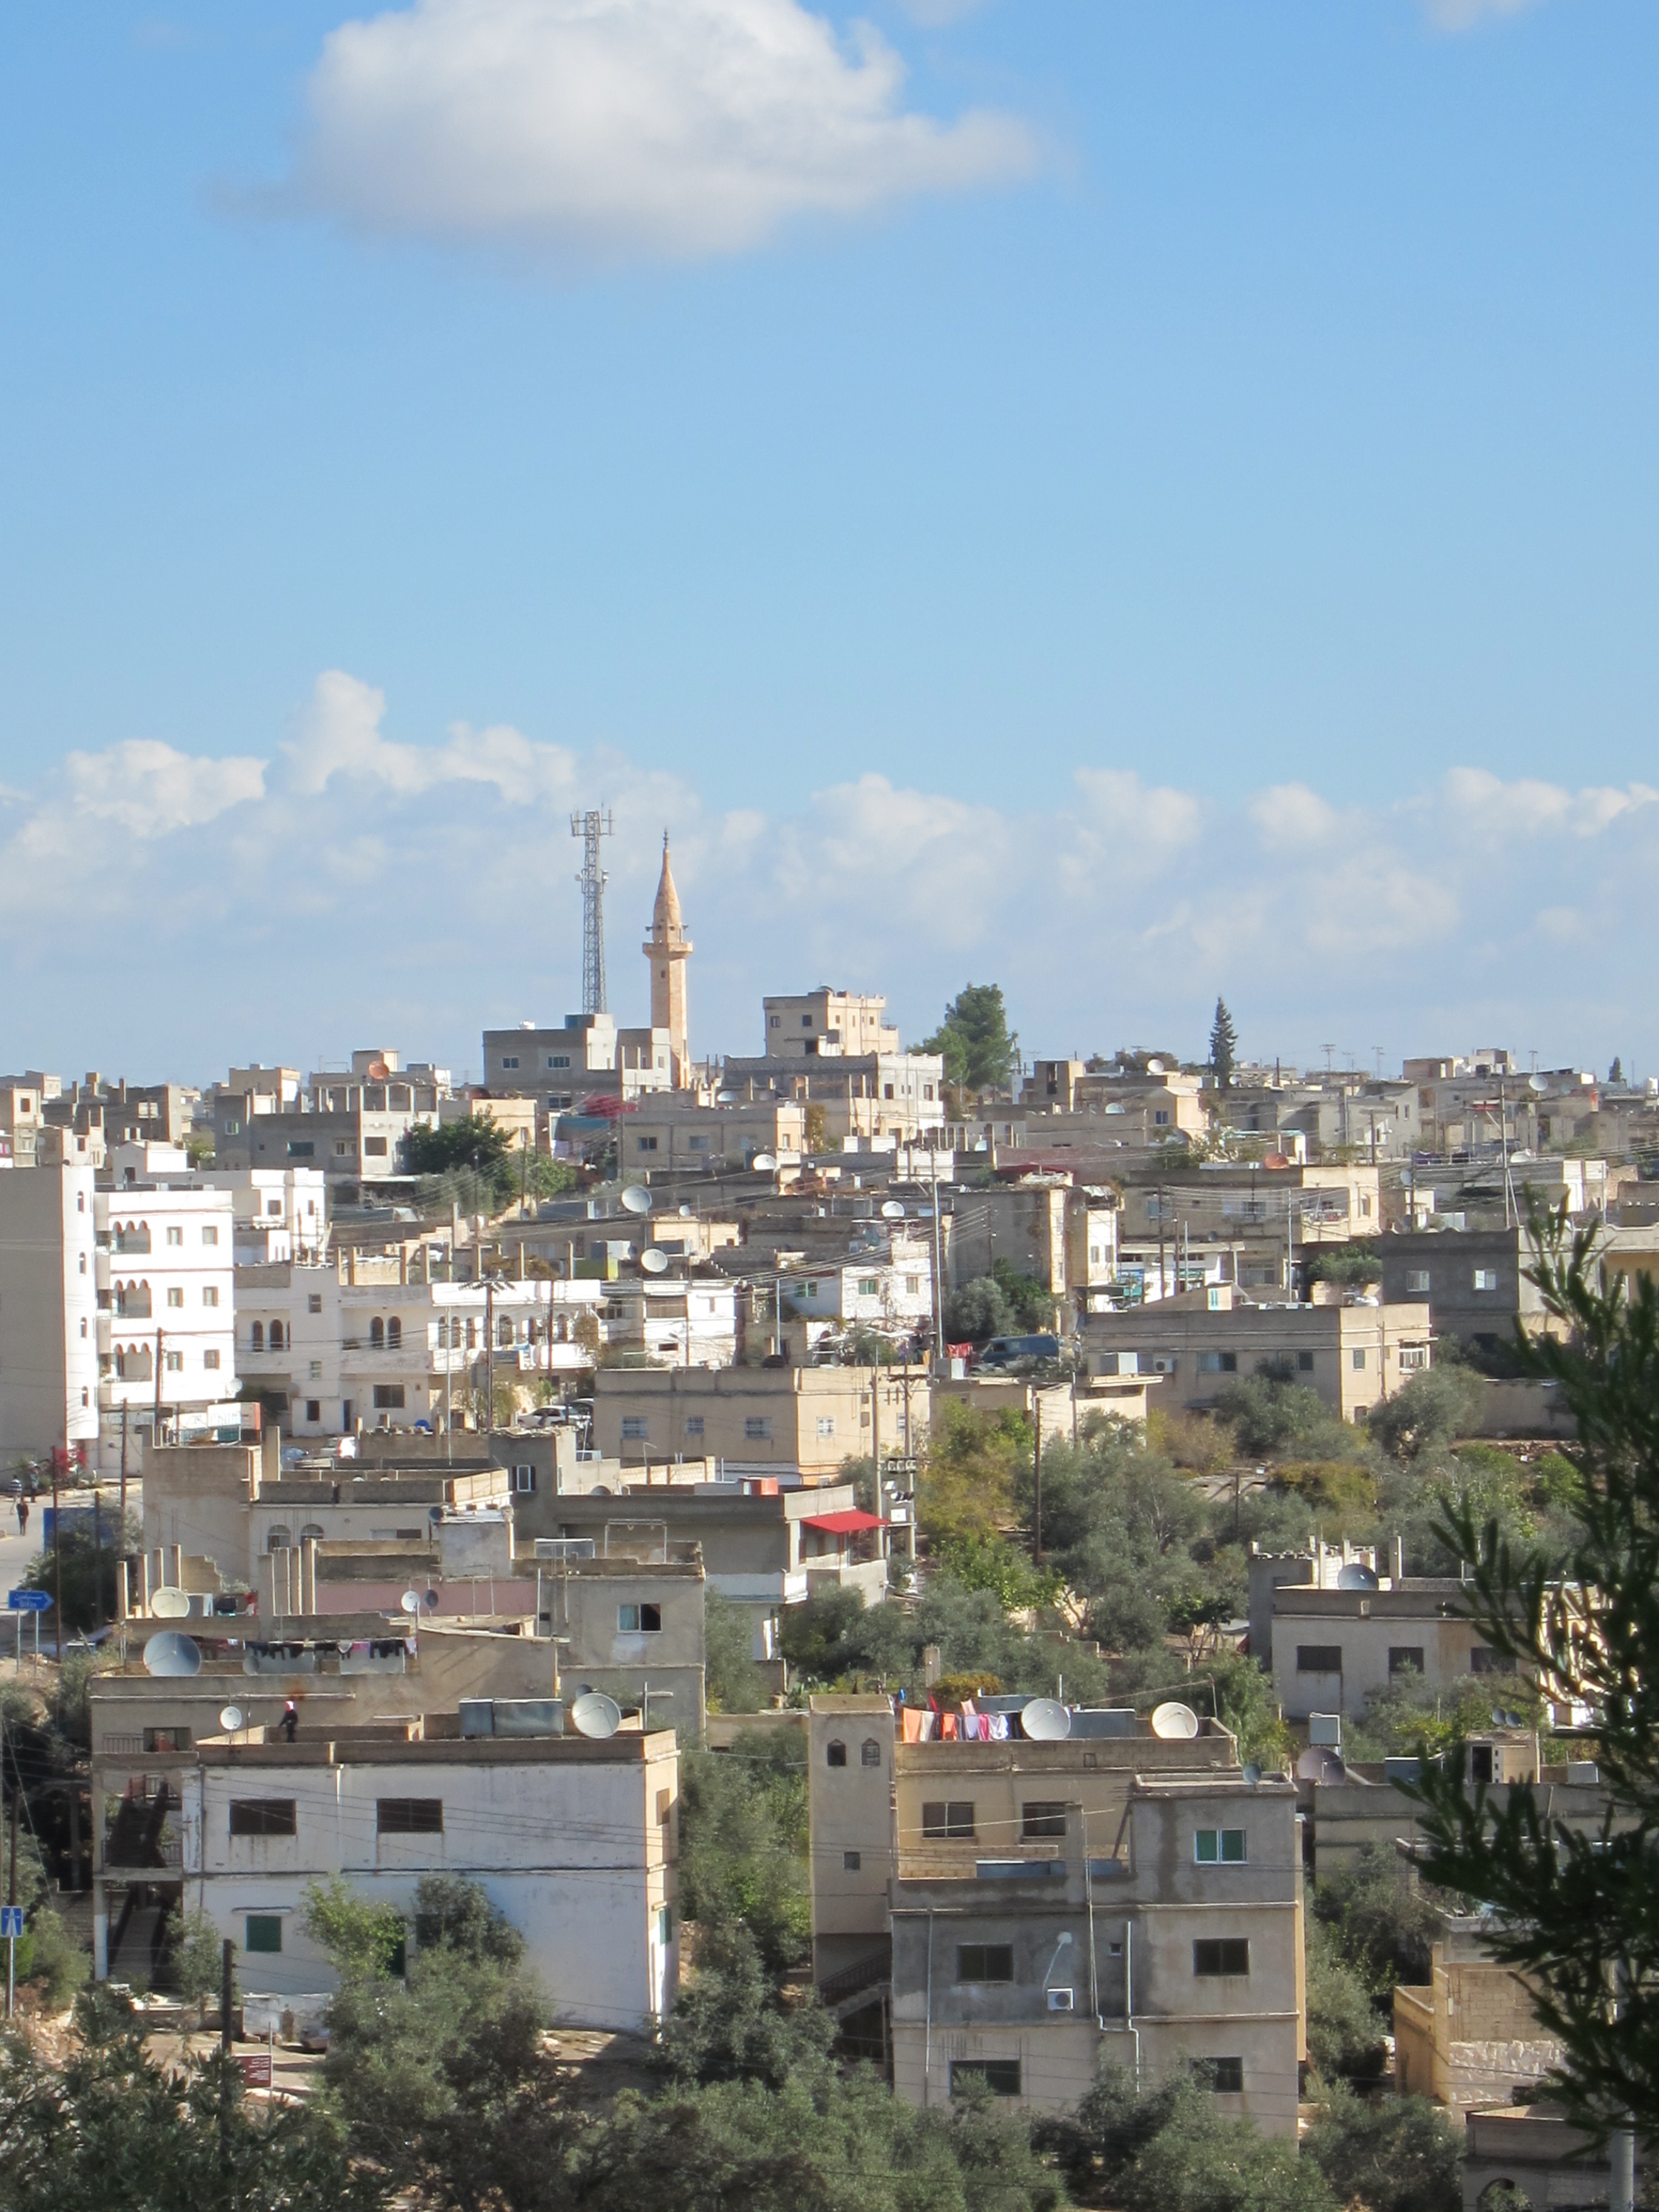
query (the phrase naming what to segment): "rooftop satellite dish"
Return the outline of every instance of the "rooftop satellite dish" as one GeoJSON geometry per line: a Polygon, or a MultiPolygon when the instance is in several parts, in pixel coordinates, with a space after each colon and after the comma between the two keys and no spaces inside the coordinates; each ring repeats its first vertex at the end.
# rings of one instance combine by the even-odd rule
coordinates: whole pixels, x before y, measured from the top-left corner
{"type": "Polygon", "coordinates": [[[884,1202],[880,1210],[882,1218],[888,1220],[899,1220],[903,1218],[905,1210],[902,1203],[893,1199],[884,1202]]]}
{"type": "Polygon", "coordinates": [[[399,1608],[404,1613],[410,1616],[419,1615],[422,1603],[421,1595],[417,1590],[411,1589],[404,1591],[399,1600],[399,1608]]]}
{"type": "Polygon", "coordinates": [[[1054,1699],[1034,1698],[1023,1708],[1020,1714],[1021,1727],[1026,1738],[1035,1741],[1060,1741],[1069,1736],[1071,1730],[1071,1714],[1064,1705],[1054,1699]]]}
{"type": "Polygon", "coordinates": [[[1541,1094],[1547,1091],[1548,1086],[1547,1079],[1540,1075],[1534,1074],[1528,1078],[1528,1089],[1535,1094],[1541,1094]]]}
{"type": "Polygon", "coordinates": [[[1200,1734],[1199,1717],[1184,1704],[1173,1701],[1162,1704],[1155,1708],[1151,1717],[1151,1725],[1153,1735],[1159,1739],[1169,1741],[1194,1739],[1200,1734]]]}
{"type": "Polygon", "coordinates": [[[1149,1074],[1160,1075],[1166,1072],[1164,1061],[1158,1058],[1151,1058],[1146,1062],[1146,1071],[1149,1074]]]}
{"type": "Polygon", "coordinates": [[[428,1609],[435,1610],[439,1603],[439,1592],[434,1589],[428,1589],[425,1594],[425,1602],[428,1609]]]}
{"type": "Polygon", "coordinates": [[[577,1733],[588,1739],[601,1740],[615,1735],[623,1718],[620,1708],[611,1698],[601,1692],[591,1691],[578,1696],[570,1710],[570,1719],[577,1733]]]}
{"type": "Polygon", "coordinates": [[[1378,1587],[1378,1577],[1372,1571],[1360,1564],[1349,1564],[1340,1569],[1337,1578],[1337,1589],[1346,1590],[1376,1590],[1378,1587]]]}
{"type": "Polygon", "coordinates": [[[775,1172],[778,1163],[775,1157],[767,1153],[758,1153],[751,1159],[750,1165],[754,1171],[763,1173],[775,1172]]]}
{"type": "Polygon", "coordinates": [[[649,1214],[652,1209],[652,1201],[649,1191],[642,1186],[635,1185],[625,1188],[621,1193],[620,1202],[624,1211],[636,1216],[649,1214]]]}
{"type": "Polygon", "coordinates": [[[669,1255],[659,1248],[650,1247],[641,1254],[640,1263],[642,1272],[653,1276],[660,1276],[667,1272],[671,1264],[669,1255]]]}
{"type": "Polygon", "coordinates": [[[1340,1783],[1346,1778],[1346,1770],[1342,1759],[1335,1752],[1322,1747],[1310,1747],[1299,1754],[1296,1770],[1297,1779],[1328,1785],[1340,1783]]]}
{"type": "Polygon", "coordinates": [[[1245,1765],[1243,1771],[1246,1784],[1254,1785],[1259,1783],[1261,1778],[1261,1768],[1252,1762],[1245,1765]]]}
{"type": "Polygon", "coordinates": [[[694,1209],[690,1204],[683,1203],[678,1208],[678,1218],[684,1219],[690,1219],[694,1218],[694,1209]]]}
{"type": "Polygon", "coordinates": [[[194,1676],[201,1672],[202,1658],[198,1646],[191,1638],[176,1631],[167,1631],[150,1637],[143,1650],[143,1660],[146,1669],[153,1677],[171,1678],[194,1676]]]}
{"type": "Polygon", "coordinates": [[[737,1094],[729,1091],[721,1091],[716,1094],[715,1103],[721,1107],[728,1107],[737,1103],[737,1094]]]}
{"type": "Polygon", "coordinates": [[[150,1601],[150,1611],[153,1617],[167,1620],[177,1620],[188,1617],[191,1608],[188,1595],[177,1588],[167,1586],[153,1591],[150,1601]]]}
{"type": "Polygon", "coordinates": [[[246,1723],[246,1717],[241,1708],[234,1705],[228,1705],[221,1711],[219,1717],[221,1727],[228,1734],[234,1735],[242,1729],[246,1723]]]}

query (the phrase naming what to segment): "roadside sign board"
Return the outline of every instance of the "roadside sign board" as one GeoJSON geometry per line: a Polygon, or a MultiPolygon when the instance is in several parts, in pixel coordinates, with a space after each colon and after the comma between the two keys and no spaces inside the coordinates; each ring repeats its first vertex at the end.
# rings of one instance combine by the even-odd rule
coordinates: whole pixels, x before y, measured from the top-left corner
{"type": "Polygon", "coordinates": [[[21,1906],[7,1905],[0,1907],[0,1940],[21,1938],[25,1929],[25,1911],[21,1906]]]}
{"type": "Polygon", "coordinates": [[[53,1601],[50,1594],[41,1590],[17,1589],[9,1591],[7,1602],[8,1609],[16,1612],[41,1612],[50,1608],[53,1601]]]}
{"type": "Polygon", "coordinates": [[[246,2086],[250,2088],[259,2087],[269,2089],[271,2085],[271,2060],[269,2052],[237,2054],[237,2062],[241,2070],[246,2086]]]}

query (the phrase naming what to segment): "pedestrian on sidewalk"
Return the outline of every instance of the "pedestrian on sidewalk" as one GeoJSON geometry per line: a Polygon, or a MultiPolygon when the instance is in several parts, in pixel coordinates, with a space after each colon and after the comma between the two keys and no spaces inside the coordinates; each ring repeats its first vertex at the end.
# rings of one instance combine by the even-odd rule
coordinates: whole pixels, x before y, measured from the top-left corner
{"type": "Polygon", "coordinates": [[[16,1502],[16,1514],[20,1535],[26,1533],[29,1515],[28,1501],[20,1495],[16,1502]]]}

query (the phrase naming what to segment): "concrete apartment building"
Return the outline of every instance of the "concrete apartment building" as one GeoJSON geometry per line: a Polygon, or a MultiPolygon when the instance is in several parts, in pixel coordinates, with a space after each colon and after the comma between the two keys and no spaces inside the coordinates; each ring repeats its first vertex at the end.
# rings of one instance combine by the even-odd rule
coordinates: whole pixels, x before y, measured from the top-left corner
{"type": "Polygon", "coordinates": [[[618,1132],[620,1165],[624,1179],[747,1170],[757,1158],[770,1158],[798,1168],[806,1151],[806,1112],[804,1105],[770,1098],[721,1109],[665,1100],[644,1103],[618,1132]]]}
{"type": "Polygon", "coordinates": [[[42,1455],[55,1449],[70,1455],[95,1452],[100,1421],[100,1309],[94,1182],[91,1168],[72,1166],[0,1171],[0,1457],[42,1455]]]}
{"type": "Polygon", "coordinates": [[[1440,1935],[1432,1942],[1431,1978],[1427,1984],[1395,1986],[1393,2009],[1395,2045],[1395,2082],[1400,2094],[1429,2096],[1458,2119],[1486,2105],[1511,2105],[1516,2090],[1534,2087],[1563,2060],[1563,2046],[1542,2030],[1524,1978],[1492,1957],[1483,1942],[1480,1917],[1442,1913],[1440,1935]]]}
{"type": "Polygon", "coordinates": [[[619,1029],[609,1013],[568,1014],[561,1028],[544,1028],[527,1022],[514,1029],[483,1031],[484,1090],[494,1097],[535,1098],[544,1119],[568,1112],[581,1113],[591,1098],[606,1097],[628,1101],[675,1089],[674,1042],[669,1028],[619,1029]]]}
{"type": "Polygon", "coordinates": [[[677,1984],[678,1747],[672,1729],[626,1729],[603,1741],[564,1735],[462,1738],[459,1716],[450,1712],[289,1743],[216,1736],[179,1753],[103,1763],[94,1813],[94,1927],[102,1939],[95,1971],[107,1972],[111,1891],[183,1892],[240,1951],[243,1983],[278,1995],[331,1990],[334,1971],[304,1931],[305,1892],[312,1883],[342,1875],[359,1894],[409,1911],[420,1876],[438,1872],[471,1875],[527,1941],[527,1956],[561,2024],[636,2033],[650,2031],[669,2009],[677,1984]],[[105,1822],[108,1797],[125,1778],[111,1820],[105,1822]]]}
{"type": "Polygon", "coordinates": [[[1134,1354],[1140,1370],[1163,1377],[1159,1403],[1201,1411],[1229,1379],[1268,1369],[1315,1390],[1329,1409],[1345,1421],[1356,1421],[1431,1363],[1431,1324],[1428,1304],[1251,1304],[1231,1285],[1224,1283],[1192,1290],[1148,1304],[1091,1316],[1085,1328],[1085,1352],[1092,1372],[1100,1355],[1134,1354]]]}
{"type": "Polygon", "coordinates": [[[854,1057],[899,1055],[902,1050],[899,1030],[885,1020],[885,996],[849,994],[823,987],[805,994],[766,996],[763,1002],[763,1049],[766,1059],[800,1059],[823,1056],[854,1057]]]}
{"type": "Polygon", "coordinates": [[[787,1308],[804,1321],[867,1327],[896,1337],[929,1328],[933,1315],[933,1254],[930,1243],[896,1234],[887,1243],[832,1266],[792,1266],[780,1285],[787,1308]]]}
{"type": "Polygon", "coordinates": [[[923,1137],[944,1142],[943,1062],[939,1055],[923,1053],[847,1054],[832,1050],[820,1054],[784,1055],[774,1060],[727,1059],[720,1067],[721,1086],[742,1106],[769,1099],[792,1101],[806,1110],[807,1149],[839,1151],[851,1145],[891,1139],[911,1145],[923,1137]]]}
{"type": "Polygon", "coordinates": [[[149,1431],[159,1401],[164,1423],[180,1430],[214,1425],[216,1408],[232,1409],[237,1398],[234,1243],[235,1217],[230,1193],[155,1182],[97,1190],[94,1198],[100,1411],[105,1461],[116,1463],[122,1419],[149,1431]]]}
{"type": "Polygon", "coordinates": [[[720,1461],[743,1471],[821,1480],[834,1477],[848,1458],[909,1456],[921,1445],[928,1422],[926,1374],[888,1368],[745,1366],[714,1369],[647,1370],[604,1368],[595,1376],[594,1445],[603,1456],[631,1467],[691,1458],[720,1461]]]}
{"type": "MultiPolygon", "coordinates": [[[[1360,1716],[1369,1699],[1410,1672],[1431,1692],[1445,1690],[1468,1674],[1505,1672],[1466,1616],[1466,1593],[1455,1577],[1393,1578],[1376,1577],[1375,1588],[1324,1589],[1283,1584],[1271,1590],[1271,1667],[1276,1696],[1287,1718],[1305,1721],[1312,1711],[1360,1716]]],[[[1252,1583],[1260,1570],[1279,1563],[1252,1559],[1252,1583]]]]}
{"type": "Polygon", "coordinates": [[[1435,1231],[1391,1235],[1380,1244],[1382,1297],[1389,1305],[1419,1301],[1428,1305],[1434,1333],[1490,1350],[1512,1342],[1517,1319],[1531,1332],[1545,1327],[1546,1314],[1541,1295],[1525,1273],[1534,1260],[1524,1227],[1435,1231]]]}
{"type": "Polygon", "coordinates": [[[1060,1327],[1069,1330],[1073,1316],[1091,1311],[1117,1279],[1119,1200],[1114,1188],[1077,1187],[1068,1175],[1034,1175],[988,1188],[958,1189],[940,1199],[952,1224],[949,1249],[949,1279],[951,1289],[991,1273],[1001,1260],[1043,1285],[1054,1299],[1060,1327]]]}
{"type": "Polygon", "coordinates": [[[1291,1784],[1245,1780],[1228,1732],[1206,1722],[1194,1740],[1164,1741],[1130,1713],[1110,1717],[1115,1730],[1050,1742],[902,1742],[885,1698],[814,1698],[808,1729],[816,1978],[838,2009],[890,1996],[889,2029],[895,2089],[910,2103],[945,2107],[972,2074],[997,2095],[1035,2112],[1074,2107],[1109,2058],[1149,2086],[1182,2063],[1204,2063],[1220,2110],[1277,2136],[1295,2136],[1298,2062],[1305,2053],[1301,1865],[1291,1784]]]}
{"type": "MultiPolygon", "coordinates": [[[[324,1174],[340,1204],[356,1203],[363,1188],[398,1179],[404,1174],[402,1144],[410,1128],[436,1126],[451,1088],[448,1072],[423,1063],[404,1066],[399,1053],[388,1046],[354,1051],[350,1071],[314,1073],[300,1103],[260,1109],[272,1092],[222,1088],[215,1092],[215,1160],[217,1167],[274,1169],[292,1165],[313,1168],[324,1174]]],[[[287,1071],[261,1071],[260,1074],[283,1076],[287,1071]]]]}

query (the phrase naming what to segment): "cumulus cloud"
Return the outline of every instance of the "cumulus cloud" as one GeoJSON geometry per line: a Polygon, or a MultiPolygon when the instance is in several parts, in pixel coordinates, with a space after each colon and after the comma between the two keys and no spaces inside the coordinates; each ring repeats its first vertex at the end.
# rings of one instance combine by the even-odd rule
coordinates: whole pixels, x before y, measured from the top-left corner
{"type": "Polygon", "coordinates": [[[1482,994],[1521,957],[1534,1044],[1595,1059],[1604,1041],[1584,1026],[1616,1018],[1627,1066],[1652,1020],[1654,958],[1627,917],[1644,908],[1659,846],[1659,794],[1644,785],[1578,788],[1466,768],[1394,800],[1339,804],[1303,782],[1228,797],[1146,781],[1134,769],[1097,761],[1028,786],[1017,809],[872,771],[824,787],[790,809],[711,808],[694,784],[608,748],[576,749],[498,724],[389,737],[387,698],[373,683],[340,670],[323,673],[269,765],[249,750],[198,759],[151,741],[71,754],[33,792],[9,794],[0,815],[0,879],[20,1054],[48,1065],[66,1006],[81,1024],[64,1058],[112,1062],[130,1009],[142,1006],[145,1065],[210,1077],[229,1057],[346,1052],[372,1024],[465,1067],[483,1023],[560,1017],[580,1000],[580,913],[568,817],[576,805],[613,806],[617,834],[606,849],[611,1007],[623,1020],[644,1018],[646,980],[640,955],[666,826],[696,957],[690,983],[697,1049],[749,1048],[761,992],[818,982],[884,991],[905,1036],[924,1036],[963,981],[1000,981],[1030,1050],[1110,1048],[1140,1036],[1200,1045],[1218,989],[1235,1006],[1249,1048],[1306,1055],[1343,1014],[1399,1051],[1457,1049],[1510,1018],[1482,994]],[[172,945],[189,943],[191,990],[155,994],[172,945]],[[206,1060],[181,1063],[169,1025],[198,1021],[206,1060]],[[1585,1006],[1585,947],[1596,948],[1597,1006],[1585,1006]]]}
{"type": "Polygon", "coordinates": [[[753,249],[795,216],[854,216],[914,195],[960,191],[1029,175],[1037,162],[1034,138],[1016,118],[975,111],[945,123],[902,106],[903,64],[872,27],[860,26],[844,44],[829,22],[796,0],[414,0],[413,5],[344,24],[330,34],[307,88],[307,123],[293,187],[301,203],[371,231],[441,240],[498,241],[559,257],[693,258],[753,249]]]}

